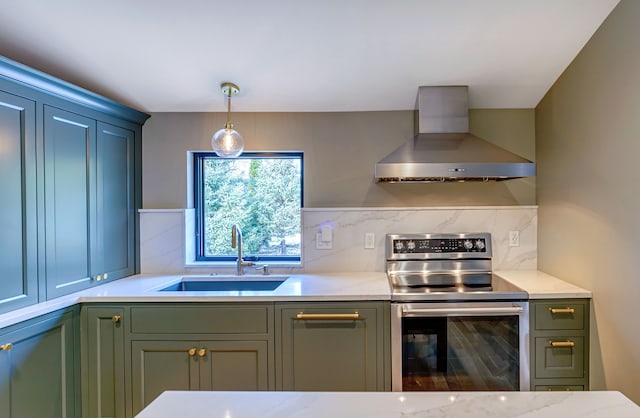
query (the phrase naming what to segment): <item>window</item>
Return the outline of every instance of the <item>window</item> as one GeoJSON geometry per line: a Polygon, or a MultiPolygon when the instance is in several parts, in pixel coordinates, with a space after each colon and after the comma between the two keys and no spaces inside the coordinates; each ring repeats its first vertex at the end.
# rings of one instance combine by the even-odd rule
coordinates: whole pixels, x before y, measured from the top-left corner
{"type": "Polygon", "coordinates": [[[299,262],[301,258],[301,209],[303,201],[303,154],[299,152],[246,152],[235,158],[220,158],[214,153],[194,153],[194,192],[196,212],[196,261],[236,261],[237,249],[231,248],[231,229],[234,224],[238,224],[242,231],[243,256],[244,260],[265,261],[299,262]]]}

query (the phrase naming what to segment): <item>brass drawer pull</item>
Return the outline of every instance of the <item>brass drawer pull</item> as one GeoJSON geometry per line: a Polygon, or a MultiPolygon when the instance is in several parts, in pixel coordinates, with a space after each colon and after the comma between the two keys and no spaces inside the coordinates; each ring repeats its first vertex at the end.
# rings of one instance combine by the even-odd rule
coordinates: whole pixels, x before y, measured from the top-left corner
{"type": "Polygon", "coordinates": [[[295,319],[304,320],[355,320],[359,319],[359,314],[358,312],[343,314],[307,314],[300,312],[296,315],[295,319]]]}
{"type": "Polygon", "coordinates": [[[11,343],[8,343],[1,345],[0,348],[1,351],[9,351],[13,348],[13,344],[11,343]]]}
{"type": "Polygon", "coordinates": [[[190,348],[188,351],[189,356],[195,356],[196,352],[196,348],[190,348]]]}
{"type": "Polygon", "coordinates": [[[555,348],[570,348],[575,346],[575,342],[571,341],[555,341],[549,340],[549,346],[555,348]]]}
{"type": "Polygon", "coordinates": [[[198,354],[200,357],[204,357],[206,354],[206,349],[204,348],[202,348],[198,350],[198,354]]]}
{"type": "Polygon", "coordinates": [[[568,307],[564,308],[549,308],[549,312],[552,314],[571,314],[575,313],[575,309],[573,308],[568,307]]]}
{"type": "Polygon", "coordinates": [[[120,322],[121,320],[121,316],[119,315],[114,315],[112,318],[112,322],[115,324],[120,322]]]}

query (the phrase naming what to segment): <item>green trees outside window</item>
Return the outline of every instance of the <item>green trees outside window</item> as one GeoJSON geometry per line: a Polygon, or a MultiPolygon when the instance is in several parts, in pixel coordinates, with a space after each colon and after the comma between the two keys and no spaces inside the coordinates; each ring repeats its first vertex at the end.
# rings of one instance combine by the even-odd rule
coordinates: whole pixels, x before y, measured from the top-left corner
{"type": "Polygon", "coordinates": [[[221,158],[212,153],[195,153],[195,188],[197,220],[198,260],[222,261],[235,260],[238,250],[231,248],[231,227],[237,223],[243,231],[243,251],[246,259],[299,261],[301,256],[301,225],[303,154],[298,152],[268,153],[247,152],[236,158],[221,158]]]}

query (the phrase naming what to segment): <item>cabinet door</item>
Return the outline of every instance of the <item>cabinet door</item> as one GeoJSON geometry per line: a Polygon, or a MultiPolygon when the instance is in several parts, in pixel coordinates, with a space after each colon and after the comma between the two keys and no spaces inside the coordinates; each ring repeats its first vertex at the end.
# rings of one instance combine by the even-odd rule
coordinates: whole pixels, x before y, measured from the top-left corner
{"type": "Polygon", "coordinates": [[[2,276],[0,282],[0,313],[32,304],[37,302],[37,262],[36,258],[37,246],[36,212],[35,141],[35,102],[0,91],[0,232],[0,271],[2,276]]]}
{"type": "Polygon", "coordinates": [[[116,279],[131,275],[135,273],[134,246],[134,199],[133,172],[134,132],[129,130],[104,123],[98,121],[97,128],[97,188],[96,192],[97,206],[97,233],[96,246],[93,252],[93,274],[100,275],[101,279],[116,279]]]}
{"type": "Polygon", "coordinates": [[[52,315],[46,320],[32,323],[24,327],[0,336],[0,346],[11,343],[11,348],[0,351],[0,411],[2,417],[22,418],[27,417],[75,417],[74,388],[74,337],[72,312],[61,316],[52,315]]]}
{"type": "Polygon", "coordinates": [[[83,385],[86,389],[83,405],[83,415],[98,418],[105,418],[109,417],[124,418],[125,414],[124,342],[123,317],[123,308],[95,307],[86,307],[82,313],[83,329],[83,351],[82,366],[85,371],[86,381],[83,385]]]}
{"type": "Polygon", "coordinates": [[[535,375],[537,379],[546,378],[581,378],[585,376],[585,350],[584,337],[580,336],[565,337],[548,337],[535,337],[535,375]],[[554,344],[561,344],[555,347],[554,344]]]}
{"type": "Polygon", "coordinates": [[[132,390],[133,398],[132,403],[134,416],[136,414],[163,392],[167,390],[199,390],[199,367],[197,351],[199,347],[198,341],[159,341],[132,341],[132,390]]]}
{"type": "Polygon", "coordinates": [[[206,348],[206,355],[199,357],[200,367],[200,390],[235,391],[248,391],[269,390],[268,383],[268,341],[207,341],[201,342],[201,346],[206,348]]]}
{"type": "Polygon", "coordinates": [[[90,249],[96,245],[95,234],[96,215],[93,211],[95,207],[95,182],[96,134],[95,121],[75,114],[45,105],[44,112],[45,214],[46,242],[46,290],[48,299],[84,289],[92,284],[90,249]]]}
{"type": "Polygon", "coordinates": [[[13,348],[12,343],[9,342],[6,336],[0,334],[0,417],[10,417],[11,409],[11,393],[10,389],[11,375],[11,356],[10,352],[13,348]]]}
{"type": "Polygon", "coordinates": [[[302,305],[281,309],[279,317],[281,352],[279,353],[281,364],[281,390],[306,391],[368,391],[383,390],[383,359],[381,335],[382,314],[381,309],[366,307],[362,304],[318,304],[302,305]],[[311,320],[297,319],[297,313],[322,314],[351,314],[357,311],[359,316],[357,320],[331,319],[315,319],[311,320]]]}

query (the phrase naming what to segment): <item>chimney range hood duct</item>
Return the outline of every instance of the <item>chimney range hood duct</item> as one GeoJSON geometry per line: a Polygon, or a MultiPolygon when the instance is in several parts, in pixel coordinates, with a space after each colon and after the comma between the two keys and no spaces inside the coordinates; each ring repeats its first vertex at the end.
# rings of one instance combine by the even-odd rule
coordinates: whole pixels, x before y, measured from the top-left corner
{"type": "Polygon", "coordinates": [[[425,182],[499,181],[531,176],[535,176],[536,167],[534,163],[475,136],[468,132],[468,86],[421,86],[418,91],[417,102],[418,134],[377,163],[375,167],[375,179],[377,183],[425,182]]]}

